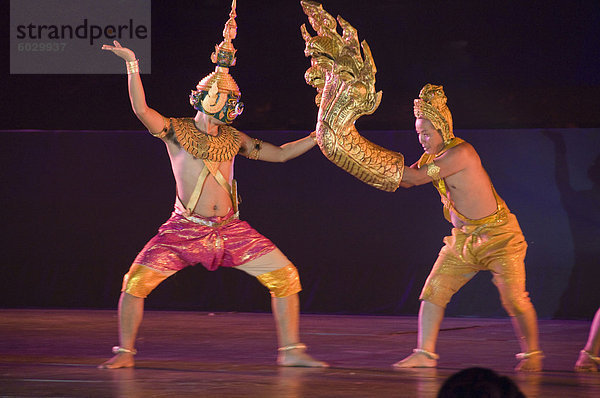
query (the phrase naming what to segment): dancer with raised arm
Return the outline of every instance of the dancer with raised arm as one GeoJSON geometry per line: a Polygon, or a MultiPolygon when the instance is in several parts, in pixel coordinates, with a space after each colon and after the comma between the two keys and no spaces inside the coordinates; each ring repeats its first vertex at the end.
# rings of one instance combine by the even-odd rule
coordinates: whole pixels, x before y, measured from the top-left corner
{"type": "Polygon", "coordinates": [[[256,277],[270,291],[279,344],[277,363],[282,366],[327,367],[326,363],[314,359],[306,353],[306,346],[299,340],[299,306],[298,293],[301,287],[297,269],[275,245],[239,218],[237,194],[233,171],[234,159],[237,154],[253,159],[274,162],[284,162],[303,154],[315,145],[314,137],[309,136],[279,147],[250,137],[229,125],[242,112],[241,93],[228,68],[235,64],[235,49],[232,43],[237,30],[234,0],[231,12],[223,33],[224,40],[216,47],[211,59],[217,65],[214,71],[201,80],[190,96],[190,102],[197,112],[194,118],[167,118],[147,105],[135,53],[117,42],[101,47],[126,60],[129,94],[134,113],[152,135],[165,142],[176,182],[177,194],[173,213],[138,255],[124,277],[119,305],[119,331],[120,345],[113,348],[114,356],[99,367],[112,369],[134,366],[136,336],[142,319],[145,297],[162,281],[184,268],[200,263],[210,271],[221,267],[234,267],[256,277]]]}

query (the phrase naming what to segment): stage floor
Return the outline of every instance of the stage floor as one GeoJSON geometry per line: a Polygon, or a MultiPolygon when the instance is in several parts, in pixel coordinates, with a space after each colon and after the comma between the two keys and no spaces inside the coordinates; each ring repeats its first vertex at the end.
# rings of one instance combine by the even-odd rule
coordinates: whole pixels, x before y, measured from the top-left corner
{"type": "Polygon", "coordinates": [[[0,309],[0,397],[415,397],[420,398],[435,397],[438,389],[448,376],[463,368],[474,366],[488,367],[515,380],[527,397],[600,397],[600,373],[582,374],[573,372],[573,364],[587,337],[590,322],[545,320],[540,321],[541,343],[546,355],[544,372],[537,374],[519,374],[514,372],[514,354],[519,350],[509,319],[453,318],[444,319],[437,352],[441,355],[438,369],[395,371],[389,366],[409,353],[416,343],[416,317],[320,315],[301,315],[301,334],[312,355],[331,364],[330,369],[280,368],[275,365],[276,341],[273,321],[270,314],[147,311],[137,341],[136,369],[100,370],[95,367],[110,356],[110,348],[117,343],[117,311],[89,310],[18,310],[0,309]]]}

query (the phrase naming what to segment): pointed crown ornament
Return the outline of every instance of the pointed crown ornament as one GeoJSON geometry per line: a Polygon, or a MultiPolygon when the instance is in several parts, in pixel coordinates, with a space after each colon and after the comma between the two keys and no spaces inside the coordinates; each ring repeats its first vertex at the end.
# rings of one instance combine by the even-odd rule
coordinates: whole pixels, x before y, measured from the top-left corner
{"type": "Polygon", "coordinates": [[[419,98],[414,100],[414,114],[415,118],[421,118],[428,119],[441,134],[445,145],[448,144],[454,137],[452,116],[449,109],[446,104],[447,100],[443,90],[443,86],[439,85],[426,84],[420,91],[419,98]]]}
{"type": "Polygon", "coordinates": [[[229,67],[234,66],[236,62],[235,54],[237,50],[233,46],[232,40],[235,39],[237,33],[236,14],[236,0],[233,0],[228,20],[225,25],[223,32],[223,41],[219,44],[215,46],[215,50],[211,55],[211,61],[216,64],[215,71],[204,77],[196,86],[196,90],[192,90],[190,97],[190,103],[195,109],[213,117],[227,124],[229,124],[238,116],[243,112],[244,104],[240,102],[241,94],[240,90],[232,76],[229,73],[229,67]]]}

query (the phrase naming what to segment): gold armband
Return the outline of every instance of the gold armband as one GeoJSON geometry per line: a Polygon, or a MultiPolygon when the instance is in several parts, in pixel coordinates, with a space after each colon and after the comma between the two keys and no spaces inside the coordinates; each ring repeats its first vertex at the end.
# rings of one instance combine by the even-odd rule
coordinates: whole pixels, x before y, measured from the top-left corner
{"type": "Polygon", "coordinates": [[[137,58],[136,60],[132,61],[126,61],[125,60],[127,73],[128,75],[133,74],[139,73],[139,63],[137,58]]]}
{"type": "Polygon", "coordinates": [[[426,172],[429,177],[433,179],[432,180],[436,181],[440,180],[439,174],[440,170],[440,168],[441,167],[437,166],[433,161],[427,164],[426,165],[427,170],[426,172]]]}
{"type": "Polygon", "coordinates": [[[159,132],[158,133],[154,133],[150,132],[154,137],[161,138],[161,139],[167,136],[171,127],[171,123],[170,119],[163,116],[164,125],[163,129],[159,132]]]}
{"type": "Polygon", "coordinates": [[[258,160],[259,158],[259,153],[261,149],[262,145],[262,141],[258,139],[254,138],[252,138],[252,147],[249,152],[247,156],[250,159],[254,160],[258,160]]]}

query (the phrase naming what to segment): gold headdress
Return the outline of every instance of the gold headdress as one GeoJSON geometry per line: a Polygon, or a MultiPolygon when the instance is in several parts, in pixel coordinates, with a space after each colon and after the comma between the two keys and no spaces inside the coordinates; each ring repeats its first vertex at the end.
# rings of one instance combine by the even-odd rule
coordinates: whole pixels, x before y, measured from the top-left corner
{"type": "Polygon", "coordinates": [[[236,62],[235,54],[237,50],[233,47],[232,40],[236,38],[237,26],[235,19],[236,15],[236,0],[233,0],[228,20],[225,25],[223,32],[223,40],[220,44],[215,46],[215,50],[211,56],[211,61],[216,65],[215,70],[200,81],[190,95],[190,103],[195,109],[214,117],[217,119],[229,124],[243,111],[243,103],[239,101],[241,97],[241,92],[234,79],[229,73],[229,67],[234,66],[236,62]]]}
{"type": "Polygon", "coordinates": [[[452,117],[449,109],[446,104],[447,98],[444,93],[443,86],[428,84],[420,90],[419,99],[414,99],[414,116],[417,118],[424,118],[429,120],[437,130],[441,132],[444,144],[447,144],[454,138],[452,117]]]}

